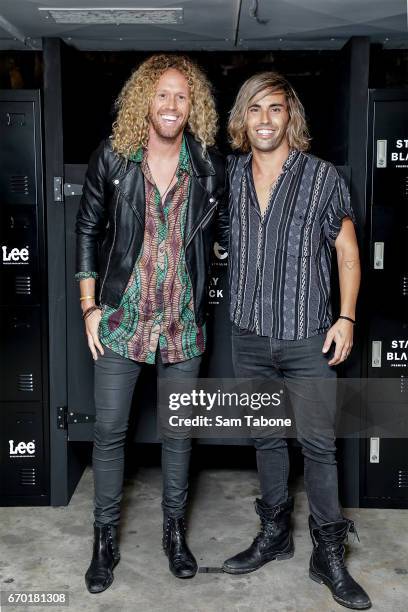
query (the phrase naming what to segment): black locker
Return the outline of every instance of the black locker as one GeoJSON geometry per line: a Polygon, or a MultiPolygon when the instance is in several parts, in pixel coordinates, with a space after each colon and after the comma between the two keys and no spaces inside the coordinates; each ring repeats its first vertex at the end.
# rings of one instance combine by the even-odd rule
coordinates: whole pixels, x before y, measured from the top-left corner
{"type": "Polygon", "coordinates": [[[0,288],[0,505],[44,505],[49,503],[49,437],[47,383],[47,310],[42,175],[40,96],[38,90],[0,91],[0,247],[1,251],[0,288]]]}
{"type": "MultiPolygon", "coordinates": [[[[367,204],[370,223],[368,286],[367,375],[369,379],[384,380],[382,387],[386,388],[390,378],[395,382],[395,391],[387,397],[370,393],[365,404],[365,422],[373,422],[379,414],[395,413],[408,415],[408,111],[408,91],[372,90],[370,94],[368,123],[369,127],[367,204]]],[[[361,506],[377,507],[408,507],[408,440],[403,426],[404,437],[398,437],[398,429],[385,437],[376,436],[362,440],[362,451],[361,506]]]]}

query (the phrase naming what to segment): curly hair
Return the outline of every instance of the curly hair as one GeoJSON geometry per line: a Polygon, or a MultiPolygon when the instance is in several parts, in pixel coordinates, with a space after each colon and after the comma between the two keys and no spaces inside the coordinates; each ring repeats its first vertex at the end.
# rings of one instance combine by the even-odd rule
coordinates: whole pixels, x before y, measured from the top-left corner
{"type": "Polygon", "coordinates": [[[170,68],[175,68],[185,76],[189,86],[191,98],[191,106],[188,121],[189,129],[204,149],[214,144],[218,126],[218,118],[210,84],[206,77],[199,67],[186,56],[173,54],[158,54],[152,56],[142,63],[132,74],[123,87],[115,103],[117,115],[112,127],[111,141],[113,150],[126,157],[141,146],[147,147],[149,132],[149,112],[158,81],[164,72],[170,68]]]}
{"type": "Polygon", "coordinates": [[[292,148],[304,151],[309,149],[311,140],[305,117],[304,108],[295,91],[288,81],[280,73],[269,71],[254,75],[242,85],[238,93],[228,121],[228,132],[232,148],[240,150],[245,153],[251,149],[246,130],[246,121],[247,111],[253,98],[264,90],[274,93],[281,92],[285,94],[288,107],[289,119],[287,130],[288,145],[292,148]]]}

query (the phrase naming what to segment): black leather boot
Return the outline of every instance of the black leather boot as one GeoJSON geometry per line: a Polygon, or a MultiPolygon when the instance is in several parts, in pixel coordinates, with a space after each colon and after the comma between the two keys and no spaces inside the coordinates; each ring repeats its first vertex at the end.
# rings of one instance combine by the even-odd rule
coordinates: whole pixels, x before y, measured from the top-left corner
{"type": "Polygon", "coordinates": [[[345,519],[335,522],[323,524],[319,527],[311,515],[309,517],[309,525],[313,546],[313,550],[310,561],[309,575],[315,581],[326,585],[330,590],[335,601],[348,608],[359,610],[371,608],[371,602],[366,592],[350,575],[345,564],[345,548],[344,543],[347,537],[348,531],[356,533],[353,521],[345,519]]]}
{"type": "Polygon", "coordinates": [[[250,547],[225,561],[223,565],[223,571],[232,574],[242,574],[254,571],[273,559],[282,560],[293,557],[294,551],[294,547],[290,524],[290,519],[293,508],[293,498],[289,498],[284,503],[271,507],[261,500],[256,498],[255,505],[255,509],[261,520],[261,530],[257,535],[250,547]]]}
{"type": "Polygon", "coordinates": [[[94,533],[93,556],[89,567],[85,575],[86,585],[90,593],[98,593],[107,589],[113,583],[113,569],[118,563],[120,559],[120,555],[117,538],[117,528],[109,524],[101,526],[94,525],[94,533]]]}
{"type": "Polygon", "coordinates": [[[184,518],[179,518],[165,517],[163,525],[163,548],[169,560],[169,567],[174,576],[178,578],[191,578],[195,576],[198,568],[196,561],[186,542],[185,535],[186,530],[185,525],[184,518]]]}

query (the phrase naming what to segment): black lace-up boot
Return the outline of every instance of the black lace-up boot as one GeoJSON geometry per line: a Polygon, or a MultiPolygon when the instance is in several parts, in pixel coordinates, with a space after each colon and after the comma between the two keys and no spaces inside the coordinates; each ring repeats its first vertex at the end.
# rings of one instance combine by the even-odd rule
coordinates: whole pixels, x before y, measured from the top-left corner
{"type": "Polygon", "coordinates": [[[319,527],[311,515],[309,521],[310,532],[313,544],[313,550],[310,561],[309,575],[315,581],[326,585],[330,590],[335,601],[348,608],[359,610],[371,608],[371,602],[366,592],[350,575],[345,564],[345,548],[344,543],[350,530],[358,536],[353,521],[345,519],[335,522],[323,524],[319,527]]]}
{"type": "Polygon", "coordinates": [[[94,533],[93,556],[89,567],[85,575],[86,585],[90,593],[98,593],[107,589],[113,583],[113,569],[118,563],[120,559],[120,555],[117,537],[117,528],[109,524],[101,526],[94,525],[94,533]]]}
{"type": "Polygon", "coordinates": [[[259,568],[268,562],[274,560],[283,560],[293,557],[294,551],[294,547],[290,524],[291,513],[293,510],[293,498],[289,498],[283,503],[272,507],[268,505],[260,499],[256,499],[255,504],[255,509],[261,520],[261,530],[257,535],[250,547],[225,561],[223,565],[223,570],[228,573],[235,574],[249,573],[259,568]]]}
{"type": "Polygon", "coordinates": [[[169,567],[174,576],[178,578],[190,578],[194,577],[198,569],[196,561],[186,542],[185,535],[186,530],[184,518],[179,518],[165,517],[163,525],[163,548],[169,560],[169,567]]]}

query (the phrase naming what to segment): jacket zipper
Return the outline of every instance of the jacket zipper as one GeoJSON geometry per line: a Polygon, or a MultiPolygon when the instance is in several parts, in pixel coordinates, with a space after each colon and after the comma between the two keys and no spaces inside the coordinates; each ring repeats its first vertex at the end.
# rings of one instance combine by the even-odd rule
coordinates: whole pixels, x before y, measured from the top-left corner
{"type": "MultiPolygon", "coordinates": [[[[184,248],[186,252],[186,250],[188,246],[191,242],[197,232],[203,224],[207,219],[212,211],[215,209],[218,203],[217,200],[215,203],[208,212],[205,216],[203,220],[197,227],[193,234],[190,237],[184,248]]],[[[190,282],[192,286],[191,275],[188,266],[187,257],[186,260],[186,267],[190,282]]],[[[194,311],[196,307],[195,301],[194,304],[194,311]]],[[[194,319],[195,317],[195,312],[194,314],[194,319]]]]}
{"type": "Polygon", "coordinates": [[[109,254],[107,265],[103,281],[102,282],[99,294],[99,302],[100,304],[102,293],[102,292],[106,279],[109,267],[111,257],[113,249],[115,243],[116,233],[116,219],[117,209],[119,198],[119,193],[117,193],[116,200],[114,216],[114,234],[112,243],[111,248],[109,254]]]}
{"type": "Polygon", "coordinates": [[[203,220],[201,222],[197,227],[193,233],[190,237],[188,241],[185,246],[185,248],[186,250],[188,246],[194,237],[198,230],[202,227],[203,227],[204,222],[206,221],[210,214],[214,209],[217,206],[218,202],[216,202],[211,208],[205,216],[203,220]]]}

